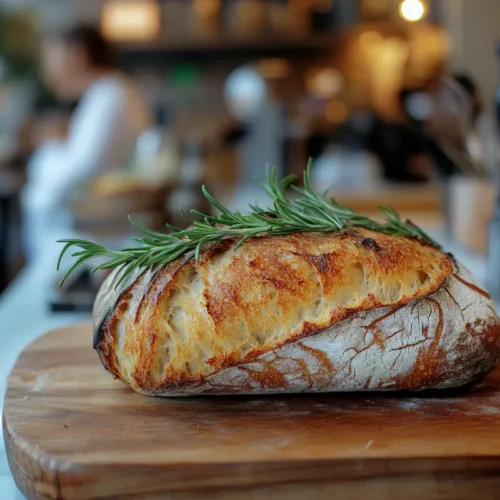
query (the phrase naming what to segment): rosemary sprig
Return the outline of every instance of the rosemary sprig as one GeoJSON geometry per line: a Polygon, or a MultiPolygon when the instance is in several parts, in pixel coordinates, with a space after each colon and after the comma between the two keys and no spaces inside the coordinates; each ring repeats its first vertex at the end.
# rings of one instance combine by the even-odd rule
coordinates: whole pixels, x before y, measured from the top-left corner
{"type": "Polygon", "coordinates": [[[386,219],[384,223],[379,223],[356,213],[351,209],[338,204],[333,198],[326,199],[314,192],[310,179],[311,161],[304,173],[304,188],[294,187],[295,176],[288,176],[279,183],[276,168],[267,173],[267,182],[259,181],[272,200],[273,208],[267,209],[251,205],[251,213],[232,212],[220,203],[203,186],[202,191],[209,202],[219,213],[215,215],[207,215],[194,210],[190,212],[197,218],[189,228],[182,229],[166,224],[167,232],[161,233],[145,228],[128,218],[145,236],[141,238],[133,238],[140,246],[116,251],[109,250],[102,246],[85,240],[77,239],[58,240],[64,245],[57,266],[59,271],[62,259],[71,247],[78,250],[71,255],[77,259],[61,280],[61,285],[74,270],[85,262],[97,257],[105,258],[105,262],[95,267],[92,272],[108,269],[121,268],[121,275],[117,286],[137,268],[157,269],[183,256],[199,258],[202,251],[212,244],[228,238],[238,239],[235,249],[251,238],[260,235],[276,236],[304,232],[341,232],[349,228],[360,227],[391,235],[416,238],[440,248],[438,244],[411,222],[403,222],[397,212],[391,207],[379,207],[386,219]],[[291,186],[298,196],[291,201],[285,197],[286,190],[291,186]]]}

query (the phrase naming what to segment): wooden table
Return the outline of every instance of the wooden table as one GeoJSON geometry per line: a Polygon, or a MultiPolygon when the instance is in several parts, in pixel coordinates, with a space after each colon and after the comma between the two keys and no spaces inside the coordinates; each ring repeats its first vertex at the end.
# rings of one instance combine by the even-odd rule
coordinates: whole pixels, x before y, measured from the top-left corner
{"type": "Polygon", "coordinates": [[[95,498],[236,500],[243,499],[348,499],[497,499],[500,489],[500,369],[489,376],[482,386],[468,392],[402,395],[350,394],[303,396],[179,399],[153,399],[135,393],[104,371],[91,347],[91,329],[88,323],[53,332],[39,339],[24,351],[11,374],[4,409],[4,432],[10,465],[17,483],[28,499],[65,499],[78,500],[95,498]]]}

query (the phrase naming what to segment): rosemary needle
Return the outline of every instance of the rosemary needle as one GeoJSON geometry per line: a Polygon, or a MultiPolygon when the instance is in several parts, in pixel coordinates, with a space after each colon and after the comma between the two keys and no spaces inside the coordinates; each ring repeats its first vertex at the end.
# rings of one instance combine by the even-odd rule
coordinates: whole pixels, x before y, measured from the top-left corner
{"type": "Polygon", "coordinates": [[[245,243],[248,239],[260,235],[276,236],[304,232],[341,232],[352,227],[360,227],[390,235],[416,238],[439,248],[439,245],[419,228],[408,221],[404,222],[392,207],[379,207],[385,218],[385,223],[379,223],[356,213],[351,209],[338,204],[333,198],[327,199],[314,192],[310,179],[311,161],[304,173],[304,188],[294,187],[295,176],[288,176],[279,183],[276,168],[267,173],[267,182],[259,181],[272,200],[272,209],[263,209],[258,206],[250,206],[251,212],[247,214],[232,212],[220,203],[203,186],[202,191],[209,202],[219,213],[215,215],[208,215],[192,210],[196,220],[189,228],[181,229],[170,225],[166,226],[167,231],[160,233],[141,226],[129,218],[130,222],[143,233],[144,237],[134,239],[140,246],[116,251],[109,250],[102,246],[82,239],[67,239],[57,241],[64,245],[59,258],[57,269],[59,270],[63,256],[71,249],[78,250],[71,255],[77,259],[61,280],[61,286],[75,269],[85,262],[97,257],[104,258],[105,262],[94,268],[93,273],[99,270],[119,268],[121,275],[118,284],[137,268],[157,269],[183,256],[199,259],[201,253],[210,245],[228,238],[238,239],[236,248],[245,243]],[[285,197],[285,192],[290,186],[297,194],[296,199],[290,200],[285,197]]]}

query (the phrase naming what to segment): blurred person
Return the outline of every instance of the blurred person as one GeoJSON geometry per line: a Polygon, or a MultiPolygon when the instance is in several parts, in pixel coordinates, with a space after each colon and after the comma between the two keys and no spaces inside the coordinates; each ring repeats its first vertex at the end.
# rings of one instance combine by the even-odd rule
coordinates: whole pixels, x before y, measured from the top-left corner
{"type": "Polygon", "coordinates": [[[398,97],[398,103],[399,111],[397,117],[389,119],[376,116],[373,121],[373,126],[367,138],[367,146],[379,159],[383,169],[384,177],[392,182],[419,183],[426,182],[430,179],[432,171],[432,164],[429,158],[425,140],[420,131],[412,125],[408,115],[407,100],[412,91],[403,88],[398,97]]]}
{"type": "Polygon", "coordinates": [[[54,241],[58,237],[67,235],[70,227],[70,217],[65,207],[65,199],[79,185],[103,173],[122,168],[132,155],[138,138],[151,124],[150,108],[135,83],[118,69],[112,48],[97,29],[89,25],[78,25],[46,38],[42,52],[43,79],[48,88],[61,100],[78,103],[66,130],[55,121],[52,126],[45,126],[39,135],[39,144],[29,163],[27,184],[23,193],[23,203],[26,253],[29,261],[39,257],[47,248],[54,248],[54,241]]]}
{"type": "Polygon", "coordinates": [[[467,150],[472,159],[482,166],[489,176],[494,176],[498,168],[500,159],[499,134],[498,128],[493,115],[486,111],[479,88],[473,78],[465,74],[457,74],[452,77],[465,93],[467,97],[470,112],[466,124],[465,138],[467,150]]]}
{"type": "Polygon", "coordinates": [[[448,178],[460,170],[456,163],[464,163],[458,153],[463,147],[464,127],[460,118],[463,106],[459,106],[461,95],[456,86],[442,86],[439,79],[434,79],[423,87],[410,90],[404,90],[401,95],[403,111],[408,125],[417,136],[422,150],[427,156],[433,171],[440,178],[448,178]]]}
{"type": "Polygon", "coordinates": [[[457,174],[492,176],[497,169],[500,156],[497,128],[493,117],[488,114],[485,110],[478,87],[470,76],[460,74],[455,76],[445,75],[431,82],[426,88],[427,93],[431,100],[430,116],[420,124],[427,141],[429,151],[441,177],[450,177],[457,174]]]}
{"type": "Polygon", "coordinates": [[[460,86],[452,77],[445,73],[433,77],[428,80],[422,90],[430,98],[431,108],[429,114],[421,123],[426,132],[443,143],[449,145],[458,150],[465,148],[465,136],[470,112],[467,98],[460,86]]]}

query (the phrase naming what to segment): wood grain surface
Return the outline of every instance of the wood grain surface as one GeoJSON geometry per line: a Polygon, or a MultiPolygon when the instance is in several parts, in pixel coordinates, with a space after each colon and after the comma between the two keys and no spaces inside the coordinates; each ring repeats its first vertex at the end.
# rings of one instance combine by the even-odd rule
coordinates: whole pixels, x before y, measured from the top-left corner
{"type": "Polygon", "coordinates": [[[341,395],[180,399],[156,399],[136,394],[105,372],[92,348],[91,324],[82,324],[46,334],[24,351],[11,374],[4,409],[4,434],[11,468],[18,485],[29,499],[66,499],[75,500],[112,498],[186,500],[293,499],[435,499],[498,498],[500,463],[500,369],[493,373],[478,387],[470,391],[405,395],[341,395]]]}

